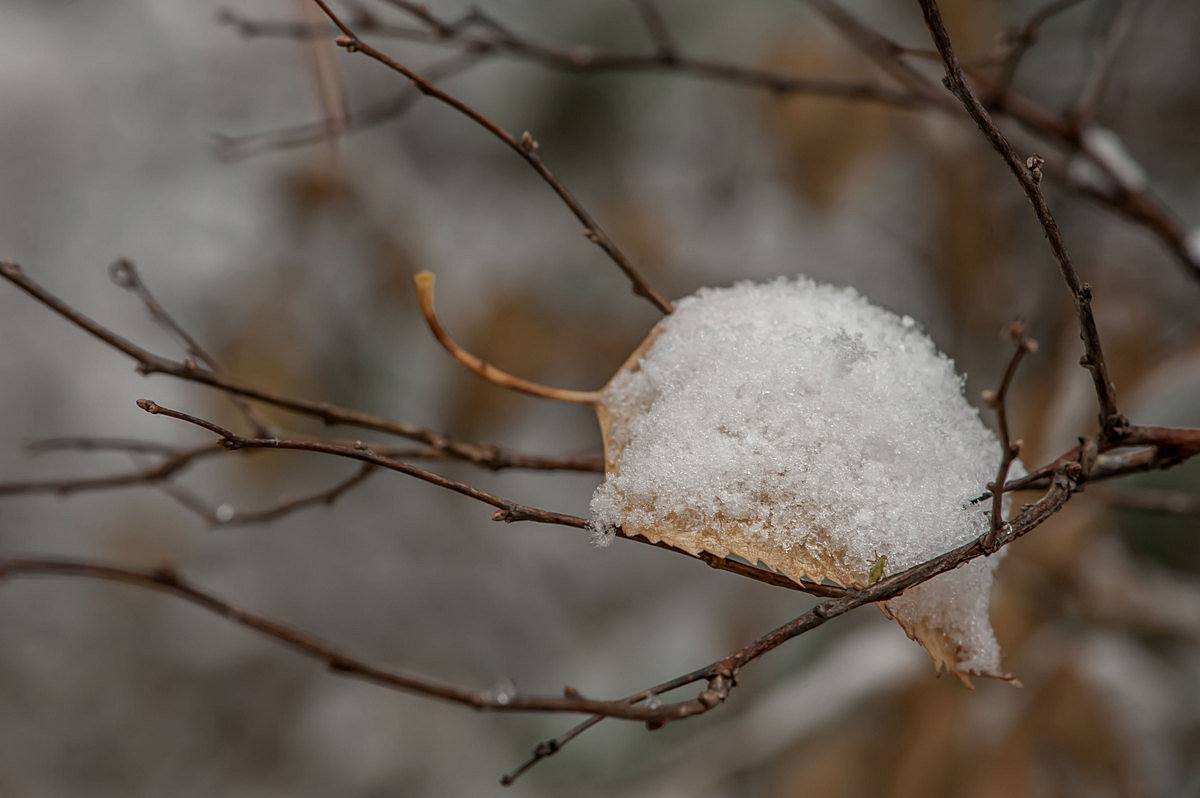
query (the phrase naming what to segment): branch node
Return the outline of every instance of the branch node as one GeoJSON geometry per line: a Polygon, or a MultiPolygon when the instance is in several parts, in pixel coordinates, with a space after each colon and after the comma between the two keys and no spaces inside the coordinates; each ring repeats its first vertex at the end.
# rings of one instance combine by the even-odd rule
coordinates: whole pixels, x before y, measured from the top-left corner
{"type": "Polygon", "coordinates": [[[159,414],[162,410],[161,406],[151,400],[145,398],[136,400],[136,405],[144,411],[150,414],[159,414]]]}
{"type": "Polygon", "coordinates": [[[979,542],[982,550],[985,556],[990,556],[996,552],[1000,547],[999,542],[1001,535],[1007,534],[1012,528],[1011,523],[1007,521],[996,527],[990,529],[980,537],[979,542]]]}
{"type": "Polygon", "coordinates": [[[112,263],[109,268],[109,272],[110,278],[114,284],[121,288],[130,289],[135,287],[136,283],[133,273],[133,267],[131,261],[125,258],[120,258],[112,263]]]}
{"type": "Polygon", "coordinates": [[[333,40],[336,45],[345,49],[349,53],[354,53],[359,51],[360,47],[359,41],[354,37],[347,35],[340,35],[333,40]]]}
{"type": "Polygon", "coordinates": [[[1045,163],[1045,159],[1036,152],[1025,160],[1025,166],[1035,184],[1040,184],[1043,176],[1042,168],[1045,163]]]}
{"type": "Polygon", "coordinates": [[[154,580],[163,584],[171,586],[179,586],[181,581],[180,574],[177,567],[173,561],[164,558],[152,571],[154,580]]]}
{"type": "Polygon", "coordinates": [[[510,507],[498,510],[492,515],[491,520],[498,522],[511,523],[518,519],[517,518],[513,508],[510,507]]]}

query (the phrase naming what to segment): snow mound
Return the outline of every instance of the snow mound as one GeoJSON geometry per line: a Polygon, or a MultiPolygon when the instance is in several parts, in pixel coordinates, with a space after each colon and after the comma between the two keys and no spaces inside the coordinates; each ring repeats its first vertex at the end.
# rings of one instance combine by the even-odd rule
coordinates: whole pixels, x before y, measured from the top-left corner
{"type": "MultiPolygon", "coordinates": [[[[913,320],[872,305],[853,290],[782,278],[773,282],[704,290],[681,301],[603,391],[607,476],[591,502],[593,525],[601,539],[615,527],[684,548],[757,561],[793,577],[866,585],[872,568],[885,555],[888,575],[929,559],[986,532],[989,504],[970,505],[994,476],[1001,452],[998,442],[963,396],[963,380],[913,320]]],[[[930,652],[936,665],[956,672],[1001,676],[999,649],[988,619],[989,594],[998,557],[979,559],[909,591],[883,608],[930,652]]]]}

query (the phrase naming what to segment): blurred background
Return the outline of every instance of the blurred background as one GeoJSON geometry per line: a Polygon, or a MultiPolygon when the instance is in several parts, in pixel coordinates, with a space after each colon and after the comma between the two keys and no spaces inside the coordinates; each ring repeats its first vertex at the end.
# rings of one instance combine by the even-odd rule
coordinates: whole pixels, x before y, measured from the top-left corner
{"type": "MultiPolygon", "coordinates": [[[[1200,796],[1200,531],[1196,517],[1144,509],[1148,497],[1200,495],[1200,462],[1088,491],[1009,551],[993,597],[993,618],[1009,669],[1025,686],[935,679],[925,653],[878,613],[864,609],[796,640],[748,668],[725,707],[657,732],[607,720],[503,791],[497,780],[574,718],[483,714],[337,677],[280,646],[174,599],[118,585],[54,578],[0,583],[0,796],[744,796],[974,795],[1200,796]]],[[[601,386],[658,318],[527,166],[471,122],[430,100],[336,140],[282,147],[279,131],[315,122],[343,102],[353,113],[403,94],[400,77],[325,40],[243,35],[210,4],[168,0],[4,0],[0,39],[0,254],[89,315],[150,349],[182,358],[179,348],[107,274],[110,262],[128,256],[163,303],[237,379],[277,391],[351,406],[473,440],[553,455],[600,451],[591,411],[502,392],[451,363],[420,323],[410,284],[418,269],[438,272],[440,316],[467,348],[521,376],[574,389],[601,386]]],[[[969,397],[996,384],[1010,352],[999,331],[1019,315],[1042,345],[1014,385],[1012,422],[1027,464],[1042,464],[1094,429],[1095,409],[1067,295],[1032,213],[1011,176],[972,126],[951,114],[769,93],[665,71],[577,75],[498,55],[446,79],[444,86],[516,134],[532,131],[544,159],[668,298],[703,286],[797,274],[856,287],[873,301],[917,318],[967,375],[969,397]]],[[[620,696],[708,663],[805,610],[812,601],[628,541],[601,550],[572,528],[490,522],[490,508],[399,475],[379,473],[338,502],[263,525],[214,529],[160,488],[2,498],[2,552],[101,558],[143,568],[170,558],[190,578],[240,606],[295,625],[372,662],[472,686],[620,696]]],[[[122,453],[27,453],[30,440],[99,434],[197,445],[206,435],[135,408],[139,396],[235,426],[241,419],[216,391],[134,374],[131,363],[8,286],[0,287],[0,482],[113,473],[135,465],[122,453]]],[[[1047,179],[1047,194],[1094,301],[1123,411],[1140,423],[1200,425],[1200,285],[1155,235],[1047,179]]],[[[1115,134],[1184,227],[1199,224],[1200,5],[1172,0],[1138,3],[1094,120],[1115,134]]],[[[886,82],[820,15],[799,3],[663,1],[658,5],[682,51],[794,74],[886,82]]],[[[1016,76],[1014,87],[1058,114],[1075,102],[1126,3],[1086,0],[1047,20],[1016,76]]],[[[353,464],[295,452],[210,459],[180,479],[209,505],[251,510],[327,486],[353,473],[353,464]]],[[[485,2],[488,13],[537,43],[650,52],[653,46],[634,2],[485,2]]],[[[481,471],[438,462],[433,469],[524,503],[583,516],[598,474],[481,471]]],[[[990,55],[1043,4],[957,0],[944,8],[960,53],[990,55]]],[[[929,48],[915,3],[855,2],[855,13],[905,46],[929,48]]],[[[452,49],[363,34],[405,64],[440,71],[452,49]]],[[[239,18],[300,23],[317,19],[301,0],[239,2],[239,18]]],[[[359,4],[384,20],[421,27],[388,3],[359,4]]],[[[308,420],[271,413],[293,430],[319,432],[308,420]]],[[[466,4],[436,1],[430,10],[452,19],[466,4]]],[[[1022,153],[1047,145],[1016,132],[1022,153]]]]}

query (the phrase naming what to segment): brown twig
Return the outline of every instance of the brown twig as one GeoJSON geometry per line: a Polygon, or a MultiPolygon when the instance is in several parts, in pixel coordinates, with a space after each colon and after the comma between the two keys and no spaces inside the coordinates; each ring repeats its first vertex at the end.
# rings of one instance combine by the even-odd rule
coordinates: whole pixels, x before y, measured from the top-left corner
{"type": "Polygon", "coordinates": [[[1082,128],[1089,124],[1094,118],[1117,61],[1118,56],[1131,31],[1141,5],[1140,0],[1122,0],[1099,49],[1095,64],[1092,68],[1076,102],[1067,114],[1077,127],[1082,128]]]}
{"type": "MultiPolygon", "coordinates": [[[[474,10],[451,23],[428,14],[427,29],[388,24],[370,16],[355,21],[360,30],[378,35],[459,48],[478,55],[506,54],[554,69],[583,73],[654,71],[763,89],[776,94],[807,94],[847,100],[875,102],[902,109],[954,110],[956,105],[921,74],[902,62],[904,56],[926,57],[930,52],[900,45],[868,27],[829,0],[811,0],[841,33],[908,90],[870,83],[853,83],[791,75],[714,59],[694,58],[680,53],[674,60],[663,59],[659,53],[613,52],[582,46],[556,48],[536,43],[505,28],[493,18],[474,10]],[[480,23],[489,33],[468,33],[473,23],[480,23]]],[[[1048,5],[1027,21],[1000,77],[993,79],[964,66],[990,111],[1009,117],[1027,131],[1078,156],[1093,158],[1085,146],[1079,125],[1065,115],[1054,113],[1011,89],[1011,74],[1047,19],[1082,0],[1065,0],[1048,5]]],[[[1107,209],[1145,227],[1162,241],[1190,277],[1200,280],[1200,260],[1188,245],[1185,229],[1158,197],[1145,188],[1120,185],[1108,191],[1071,179],[1065,169],[1057,172],[1068,189],[1092,198],[1107,209]]],[[[246,36],[310,37],[331,35],[331,26],[316,28],[297,23],[255,21],[225,10],[219,18],[246,36]]],[[[1111,173],[1110,164],[1100,161],[1096,164],[1106,173],[1111,173]]]]}
{"type": "MultiPolygon", "coordinates": [[[[312,452],[351,459],[414,477],[497,508],[491,519],[507,523],[527,521],[560,525],[590,530],[590,522],[579,517],[523,505],[427,470],[378,453],[359,441],[349,445],[335,441],[245,437],[203,418],[161,406],[149,399],[138,399],[137,405],[150,414],[161,415],[200,427],[218,436],[218,445],[227,450],[268,449],[312,452]]],[[[663,543],[653,543],[640,536],[629,536],[617,529],[617,534],[622,538],[648,544],[701,561],[712,567],[772,585],[823,596],[844,595],[846,591],[842,588],[805,581],[797,582],[779,574],[729,558],[720,557],[704,552],[694,554],[663,543]]],[[[201,514],[207,516],[206,505],[198,504],[206,509],[201,514]]]]}
{"type": "MultiPolygon", "coordinates": [[[[168,564],[145,571],[89,561],[36,558],[0,557],[0,579],[25,576],[50,575],[103,579],[156,590],[190,601],[233,622],[268,636],[304,655],[324,662],[334,672],[384,686],[482,709],[505,711],[577,713],[639,721],[654,726],[706,713],[725,701],[734,687],[739,670],[784,643],[862,605],[891,599],[909,588],[986,553],[977,540],[842,597],[824,601],[806,613],[722,659],[619,701],[587,699],[569,687],[562,696],[529,696],[507,691],[474,690],[383,669],[351,656],[332,645],[289,626],[239,608],[184,580],[174,567],[168,564]],[[707,686],[693,699],[655,705],[646,704],[645,697],[660,695],[703,680],[707,686]]],[[[1074,486],[1065,471],[1054,480],[1050,489],[1036,504],[1030,505],[1010,523],[996,544],[1002,547],[1039,525],[1068,501],[1074,486]]],[[[214,426],[200,420],[188,419],[205,427],[214,426]]]]}
{"type": "MultiPolygon", "coordinates": [[[[326,42],[312,37],[308,42],[317,97],[328,132],[324,153],[326,166],[336,169],[336,144],[346,126],[349,115],[349,106],[343,77],[338,66],[336,53],[326,42]]],[[[314,25],[322,20],[320,12],[309,4],[301,0],[301,10],[306,22],[314,25]]]]}
{"type": "MultiPolygon", "coordinates": [[[[232,521],[172,480],[198,459],[230,453],[227,449],[212,444],[196,447],[181,447],[161,442],[97,437],[71,437],[35,441],[25,447],[34,452],[71,450],[120,452],[132,455],[151,455],[164,458],[157,463],[129,472],[96,476],[0,482],[0,496],[52,493],[65,496],[79,492],[142,486],[157,486],[212,525],[228,525],[232,521]]],[[[476,461],[472,464],[496,470],[513,468],[594,473],[603,473],[603,459],[597,456],[551,457],[496,451],[492,459],[476,461]]],[[[352,483],[344,488],[334,487],[303,500],[288,500],[268,510],[236,513],[235,523],[260,523],[320,502],[325,495],[333,491],[335,499],[362,480],[346,480],[352,483]]],[[[368,448],[381,455],[396,459],[450,459],[446,452],[427,446],[399,446],[371,443],[368,448]]],[[[342,446],[353,446],[356,442],[343,439],[304,436],[306,440],[323,441],[342,446]]]]}
{"type": "Polygon", "coordinates": [[[578,391],[554,388],[520,378],[507,373],[468,352],[455,342],[443,327],[435,312],[434,301],[435,276],[431,272],[423,271],[414,276],[414,283],[421,312],[431,332],[444,349],[458,362],[491,383],[501,387],[539,397],[563,402],[596,406],[601,400],[602,394],[598,391],[578,391]]]}
{"type": "Polygon", "coordinates": [[[1005,485],[1012,462],[1019,456],[1021,442],[1010,437],[1007,415],[1007,395],[1018,366],[1025,355],[1036,350],[1037,343],[1025,335],[1023,322],[1017,320],[1006,330],[1006,335],[1015,342],[1014,351],[1004,372],[999,388],[994,391],[984,391],[983,401],[996,412],[998,431],[1002,452],[1001,460],[995,480],[987,486],[992,495],[992,504],[990,528],[983,538],[984,549],[992,550],[1004,524],[1003,511],[1003,490],[999,487],[1005,485]]]}
{"type": "Polygon", "coordinates": [[[510,771],[501,777],[500,782],[502,786],[510,786],[515,783],[518,778],[542,760],[557,753],[564,746],[603,720],[603,716],[595,715],[577,724],[558,736],[538,743],[534,748],[530,756],[510,771]]]}
{"type": "MultiPolygon", "coordinates": [[[[151,292],[132,261],[122,257],[109,267],[110,278],[119,287],[131,292],[141,301],[150,317],[179,340],[183,346],[187,357],[203,364],[214,373],[219,373],[221,369],[212,355],[189,333],[180,325],[151,292]]],[[[274,427],[240,396],[229,395],[229,399],[260,436],[271,435],[274,427]]]]}
{"type": "Polygon", "coordinates": [[[236,382],[201,366],[192,359],[179,362],[158,355],[130,341],[75,309],[26,275],[18,264],[4,258],[0,262],[0,275],[41,303],[94,337],[134,360],[141,375],[165,374],[187,381],[209,386],[228,393],[264,402],[291,412],[318,419],[326,424],[341,424],[398,436],[419,442],[455,458],[489,468],[509,467],[509,463],[538,461],[495,446],[464,442],[422,427],[327,403],[295,398],[236,382]]]}
{"type": "MultiPolygon", "coordinates": [[[[1195,456],[1200,455],[1200,428],[1183,428],[1148,425],[1130,425],[1117,430],[1117,440],[1102,442],[1099,447],[1094,447],[1095,441],[1087,441],[1069,450],[1049,464],[1032,471],[1024,477],[1008,481],[1004,487],[1004,492],[1046,489],[1053,473],[1065,464],[1085,461],[1085,449],[1094,448],[1090,470],[1078,476],[1077,481],[1082,484],[1171,468],[1195,456]],[[1142,447],[1132,451],[1112,452],[1120,447],[1142,447]]],[[[972,504],[991,498],[992,493],[988,491],[973,499],[972,504]]]]}
{"type": "MultiPolygon", "coordinates": [[[[131,454],[148,454],[170,456],[177,455],[181,451],[176,445],[159,441],[98,436],[62,436],[29,441],[24,447],[28,452],[37,453],[68,451],[109,452],[119,452],[131,454]]],[[[206,450],[213,448],[205,446],[206,450]]]]}
{"type": "MultiPolygon", "coordinates": [[[[808,612],[760,637],[731,655],[635,696],[642,701],[647,693],[656,695],[702,680],[708,681],[708,688],[692,701],[663,706],[663,718],[649,724],[653,728],[667,722],[707,711],[723,703],[736,684],[736,678],[742,668],[786,642],[864,604],[884,601],[894,598],[907,589],[990,552],[984,547],[982,539],[977,539],[928,561],[892,575],[862,589],[850,591],[842,597],[821,602],[808,612]]],[[[1076,463],[1075,469],[1065,467],[1056,474],[1046,492],[1036,503],[1026,506],[999,534],[995,543],[997,549],[1030,532],[1063,507],[1075,490],[1075,483],[1071,475],[1079,470],[1076,463]]],[[[539,745],[531,757],[503,778],[502,783],[508,784],[531,767],[561,749],[563,745],[603,719],[600,713],[558,737],[539,745]]]]}
{"type": "Polygon", "coordinates": [[[210,444],[200,447],[148,452],[148,453],[164,455],[165,459],[156,464],[129,472],[93,477],[72,477],[42,480],[0,482],[0,496],[7,496],[24,494],[52,493],[66,496],[78,492],[110,489],[161,483],[174,477],[199,459],[219,454],[222,450],[210,444]]]}
{"type": "MultiPolygon", "coordinates": [[[[798,76],[723,60],[679,55],[673,60],[664,60],[659,53],[607,51],[581,46],[555,48],[518,36],[489,17],[484,17],[491,34],[467,34],[463,24],[438,21],[427,30],[383,23],[373,18],[356,22],[357,30],[379,36],[456,48],[481,55],[505,54],[549,68],[576,73],[664,72],[702,79],[735,83],[780,94],[807,94],[845,100],[868,100],[899,108],[917,108],[923,103],[908,93],[884,85],[798,76]]],[[[251,20],[226,10],[219,19],[247,36],[271,36],[289,38],[327,36],[337,29],[329,25],[316,29],[299,23],[251,20]]],[[[471,21],[479,21],[479,15],[470,15],[471,21]]]]}
{"type": "Polygon", "coordinates": [[[899,58],[907,49],[867,26],[832,0],[807,0],[807,4],[814,8],[852,44],[894,80],[906,88],[908,92],[922,101],[925,105],[946,110],[952,107],[952,101],[937,90],[935,86],[923,75],[899,58]]]}
{"type": "MultiPolygon", "coordinates": [[[[243,136],[218,135],[214,137],[214,146],[217,156],[226,161],[240,160],[262,152],[299,147],[322,142],[333,136],[372,127],[400,117],[415,105],[422,95],[415,86],[409,85],[390,98],[349,111],[339,127],[331,127],[328,120],[324,119],[301,125],[276,129],[243,136]]],[[[469,51],[430,66],[425,73],[432,80],[443,80],[463,73],[480,63],[483,54],[469,51]]]]}
{"type": "Polygon", "coordinates": [[[257,510],[238,510],[227,504],[221,504],[213,508],[198,496],[174,483],[164,483],[161,488],[212,527],[246,526],[270,523],[293,513],[318,505],[331,506],[345,494],[362,483],[378,469],[374,464],[364,463],[348,477],[325,489],[299,497],[284,497],[270,507],[257,510]]]}
{"type": "MultiPolygon", "coordinates": [[[[142,374],[163,373],[270,403],[292,411],[320,418],[328,423],[343,423],[419,440],[442,454],[493,469],[516,467],[546,470],[569,467],[575,470],[602,471],[599,458],[544,458],[512,452],[492,446],[481,446],[455,441],[426,429],[327,404],[300,400],[241,385],[199,368],[194,362],[178,363],[153,354],[80,313],[26,276],[15,262],[0,259],[0,274],[52,310],[107,344],[133,358],[142,374]]],[[[277,438],[244,438],[207,421],[197,424],[218,435],[239,438],[244,442],[240,448],[289,448],[337,455],[372,463],[364,453],[372,450],[347,441],[320,439],[292,440],[284,447],[277,438]]],[[[694,555],[660,544],[654,545],[702,560],[710,566],[769,584],[826,596],[839,588],[808,582],[797,583],[778,574],[731,559],[704,554],[694,555]]],[[[585,519],[529,508],[477,491],[495,500],[487,502],[500,508],[493,518],[505,521],[531,520],[587,528],[585,519]]],[[[474,492],[470,487],[380,453],[386,450],[382,447],[370,456],[383,458],[375,464],[432,481],[443,480],[474,492]]],[[[11,493],[52,490],[65,491],[87,488],[86,480],[73,479],[38,485],[12,483],[11,493]]],[[[131,474],[97,478],[96,487],[112,487],[148,483],[157,473],[150,469],[131,474]]],[[[626,539],[648,542],[638,536],[626,539]]]]}
{"type": "Polygon", "coordinates": [[[934,42],[944,62],[946,71],[945,85],[960,102],[988,140],[1001,156],[1022,187],[1042,226],[1062,276],[1069,290],[1078,317],[1085,354],[1080,363],[1091,373],[1099,407],[1099,423],[1102,436],[1109,439],[1125,421],[1118,413],[1114,388],[1109,378],[1098,331],[1091,309],[1092,288],[1079,278],[1040,187],[1040,168],[1043,161],[1037,154],[1024,161],[1019,157],[1004,135],[996,126],[966,80],[943,22],[935,0],[918,0],[934,42]]]}
{"type": "Polygon", "coordinates": [[[1200,449],[1200,428],[1159,426],[1153,425],[1129,425],[1120,431],[1120,444],[1126,446],[1152,446],[1171,449],[1176,449],[1186,452],[1193,453],[1200,449]]]}
{"type": "MultiPolygon", "coordinates": [[[[1116,174],[1108,160],[1096,156],[1087,146],[1079,125],[1069,116],[1054,114],[1023,95],[1014,92],[1005,80],[990,81],[976,70],[970,70],[971,79],[979,86],[978,94],[987,97],[990,108],[1011,118],[1027,131],[1092,160],[1116,184],[1108,191],[1072,179],[1065,168],[1060,174],[1068,188],[1086,195],[1153,232],[1165,243],[1191,278],[1200,278],[1200,264],[1183,228],[1161,201],[1143,185],[1129,185],[1116,174]]],[[[922,75],[900,61],[899,56],[909,51],[856,19],[831,0],[809,0],[845,37],[891,76],[909,88],[910,93],[925,106],[941,110],[951,110],[953,103],[929,84],[922,75]]],[[[997,137],[1003,138],[980,101],[973,94],[970,101],[959,98],[975,121],[986,132],[989,126],[997,137]],[[972,111],[970,102],[979,107],[972,111]]],[[[950,49],[961,90],[971,91],[963,77],[964,69],[950,49]]],[[[990,133],[988,138],[1004,155],[1004,151],[990,133]]],[[[1016,173],[1020,171],[1018,160],[1009,162],[1016,173]]],[[[959,91],[952,82],[946,84],[957,97],[959,91]]],[[[942,36],[943,45],[950,46],[949,36],[942,36]]],[[[940,45],[937,53],[945,60],[940,45]]],[[[1074,297],[1080,293],[1072,288],[1074,297]]]]}
{"type": "MultiPolygon", "coordinates": [[[[692,701],[663,706],[663,716],[653,726],[709,710],[723,702],[736,684],[736,678],[742,668],[787,641],[863,604],[890,600],[909,588],[988,552],[978,539],[931,560],[880,580],[872,585],[820,603],[807,613],[764,635],[729,656],[631,697],[626,700],[644,700],[647,694],[658,695],[701,680],[708,681],[708,688],[692,701]]],[[[1056,475],[1046,493],[1036,503],[1026,506],[999,535],[995,545],[1001,547],[1034,529],[1062,507],[1074,491],[1074,483],[1069,474],[1079,470],[1064,468],[1056,475]]],[[[531,767],[561,749],[564,745],[605,717],[598,714],[559,737],[536,746],[532,756],[504,778],[501,783],[509,784],[531,767]]]]}
{"type": "Polygon", "coordinates": [[[151,415],[162,415],[200,427],[218,436],[218,444],[229,450],[262,449],[305,451],[333,455],[375,465],[410,476],[498,508],[492,519],[508,522],[533,521],[570,526],[585,529],[589,526],[585,519],[522,505],[441,475],[395,459],[378,455],[364,445],[353,446],[319,441],[245,437],[208,420],[159,405],[151,400],[139,399],[137,405],[151,415]]]}
{"type": "Polygon", "coordinates": [[[676,61],[679,57],[678,49],[660,10],[653,0],[631,0],[636,9],[660,59],[669,63],[676,61]]]}
{"type": "Polygon", "coordinates": [[[264,635],[305,656],[323,662],[334,674],[364,680],[384,687],[444,700],[476,708],[496,711],[586,713],[644,721],[654,719],[654,712],[624,701],[605,701],[585,698],[573,690],[562,696],[524,696],[502,691],[465,688],[372,665],[323,640],[290,626],[240,608],[185,580],[170,563],[151,569],[135,569],[86,560],[20,557],[0,557],[0,579],[43,576],[62,576],[104,580],[157,591],[183,599],[239,625],[264,635]]]}
{"type": "MultiPolygon", "coordinates": [[[[604,473],[603,458],[598,455],[583,454],[562,456],[535,455],[490,447],[482,447],[486,452],[471,464],[495,471],[514,469],[546,471],[573,471],[591,473],[604,473]]],[[[25,446],[32,452],[43,452],[69,450],[82,451],[105,451],[172,456],[185,451],[176,445],[158,441],[92,436],[73,436],[33,441],[25,446]]],[[[457,459],[443,450],[430,446],[403,446],[371,441],[367,446],[377,453],[399,459],[457,459]]],[[[307,435],[304,439],[321,440],[352,446],[356,441],[344,438],[329,438],[307,435]]],[[[216,454],[224,450],[206,446],[204,451],[216,454]]]]}
{"type": "Polygon", "coordinates": [[[537,152],[538,144],[527,131],[518,139],[492,120],[465,102],[439,88],[423,76],[362,41],[357,36],[323,0],[313,0],[343,34],[334,41],[348,52],[360,52],[402,75],[418,88],[421,93],[443,103],[482,127],[501,141],[528,164],[557,195],[583,226],[586,237],[595,244],[617,265],[630,281],[635,293],[646,298],[666,315],[672,311],[671,304],[654,289],[587,211],[550,169],[537,152]]]}
{"type": "Polygon", "coordinates": [[[1033,13],[1020,28],[1010,32],[1007,36],[1010,48],[1004,60],[1000,76],[990,88],[985,96],[998,97],[1008,92],[1012,85],[1019,67],[1026,53],[1036,43],[1042,26],[1055,16],[1079,4],[1082,0],[1054,0],[1033,13]]]}

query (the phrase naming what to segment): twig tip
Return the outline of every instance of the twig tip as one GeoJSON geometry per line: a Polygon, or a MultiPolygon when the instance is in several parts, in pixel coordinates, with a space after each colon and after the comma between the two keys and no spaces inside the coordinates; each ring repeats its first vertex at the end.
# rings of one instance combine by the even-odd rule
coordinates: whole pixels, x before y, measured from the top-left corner
{"type": "Polygon", "coordinates": [[[427,270],[423,270],[414,276],[413,280],[416,288],[419,293],[423,293],[432,291],[435,280],[435,275],[431,272],[427,270]]]}
{"type": "Polygon", "coordinates": [[[136,400],[136,405],[141,409],[150,414],[157,414],[161,412],[162,408],[158,404],[151,400],[143,398],[136,400]]]}

